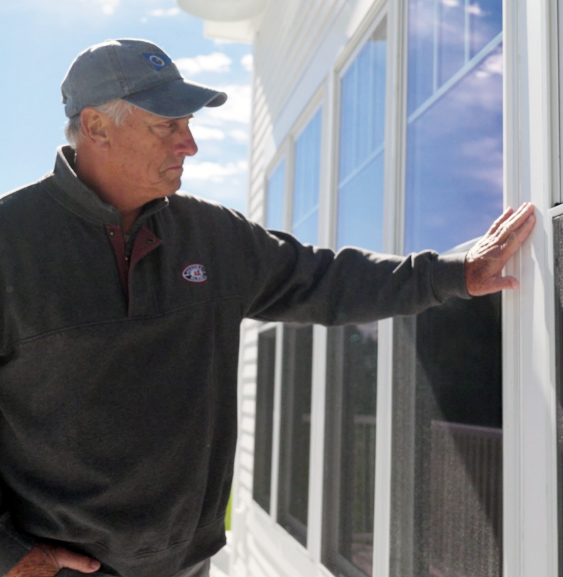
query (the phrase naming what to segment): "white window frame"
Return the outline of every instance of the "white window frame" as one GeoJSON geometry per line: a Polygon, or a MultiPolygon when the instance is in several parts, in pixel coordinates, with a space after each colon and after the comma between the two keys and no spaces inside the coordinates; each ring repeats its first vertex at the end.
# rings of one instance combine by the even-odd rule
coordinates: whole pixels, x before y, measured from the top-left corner
{"type": "Polygon", "coordinates": [[[560,201],[558,48],[557,44],[557,2],[553,0],[503,0],[505,114],[504,118],[505,166],[505,206],[517,207],[523,201],[534,201],[538,223],[531,239],[508,265],[506,272],[517,276],[521,282],[521,290],[505,293],[503,297],[504,493],[504,575],[512,577],[557,577],[557,470],[555,424],[555,400],[553,255],[551,221],[553,204],[560,201]]]}

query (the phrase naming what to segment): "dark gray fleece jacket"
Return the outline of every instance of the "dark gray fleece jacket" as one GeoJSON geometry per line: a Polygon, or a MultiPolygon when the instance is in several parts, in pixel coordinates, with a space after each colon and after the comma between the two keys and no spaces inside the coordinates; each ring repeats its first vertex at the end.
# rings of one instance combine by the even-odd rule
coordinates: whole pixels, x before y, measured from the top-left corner
{"type": "Polygon", "coordinates": [[[217,552],[225,543],[224,516],[230,490],[237,432],[236,390],[239,326],[243,318],[328,324],[367,322],[394,315],[415,313],[453,296],[467,297],[464,278],[464,255],[441,257],[431,251],[405,257],[385,256],[347,247],[339,252],[305,246],[284,232],[268,232],[232,210],[182,194],[148,203],[125,243],[119,214],[77,179],[72,167],[72,150],[66,147],[59,150],[54,171],[39,182],[0,198],[0,479],[3,511],[0,535],[0,575],[10,570],[37,540],[52,540],[101,560],[100,574],[127,577],[169,577],[217,552]]]}

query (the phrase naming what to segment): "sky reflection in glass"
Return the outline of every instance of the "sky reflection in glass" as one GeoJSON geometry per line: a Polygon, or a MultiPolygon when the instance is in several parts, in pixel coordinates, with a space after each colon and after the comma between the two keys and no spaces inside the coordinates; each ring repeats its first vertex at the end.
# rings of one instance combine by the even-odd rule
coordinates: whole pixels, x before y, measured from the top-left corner
{"type": "Polygon", "coordinates": [[[503,200],[502,82],[501,5],[500,0],[489,0],[465,4],[457,0],[410,0],[408,99],[405,252],[417,251],[429,248],[443,252],[461,243],[484,234],[490,224],[502,210],[503,200]]]}
{"type": "Polygon", "coordinates": [[[266,227],[270,229],[279,230],[283,230],[284,202],[285,176],[285,158],[279,164],[268,180],[267,195],[266,227]]]}
{"type": "Polygon", "coordinates": [[[297,139],[295,145],[295,164],[293,206],[292,233],[302,242],[314,245],[318,245],[318,218],[319,198],[322,116],[320,108],[297,139]]]}
{"type": "Polygon", "coordinates": [[[342,96],[341,116],[337,247],[356,246],[376,251],[382,251],[384,159],[386,68],[386,24],[384,21],[371,36],[342,78],[341,92],[342,96]]]}

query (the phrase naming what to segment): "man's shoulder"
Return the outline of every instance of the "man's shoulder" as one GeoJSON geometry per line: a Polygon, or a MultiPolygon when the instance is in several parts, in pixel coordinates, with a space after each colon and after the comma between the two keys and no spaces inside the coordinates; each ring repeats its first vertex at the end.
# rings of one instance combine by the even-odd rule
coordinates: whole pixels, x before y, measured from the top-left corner
{"type": "Polygon", "coordinates": [[[196,216],[196,218],[221,219],[231,220],[245,222],[246,218],[240,213],[217,202],[189,194],[183,191],[179,191],[169,198],[170,204],[172,211],[187,215],[196,216]]]}
{"type": "Polygon", "coordinates": [[[52,173],[49,173],[37,181],[12,190],[0,195],[0,210],[5,210],[9,207],[15,208],[18,206],[27,204],[37,196],[43,189],[45,181],[50,177],[52,173]]]}
{"type": "Polygon", "coordinates": [[[225,206],[217,202],[188,194],[181,190],[169,198],[170,211],[176,221],[209,237],[222,241],[235,238],[241,241],[247,240],[257,233],[264,233],[263,227],[257,223],[247,219],[244,215],[234,209],[225,206]]]}

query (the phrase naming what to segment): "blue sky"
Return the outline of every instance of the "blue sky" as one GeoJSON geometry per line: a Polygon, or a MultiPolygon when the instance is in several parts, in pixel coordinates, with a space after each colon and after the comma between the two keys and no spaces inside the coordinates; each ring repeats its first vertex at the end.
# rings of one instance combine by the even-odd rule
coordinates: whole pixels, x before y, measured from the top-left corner
{"type": "Polygon", "coordinates": [[[252,61],[250,45],[220,42],[203,37],[203,22],[181,11],[173,0],[1,0],[0,5],[0,37],[2,41],[2,86],[0,102],[3,113],[3,127],[1,144],[2,170],[1,194],[34,181],[52,169],[56,147],[65,143],[63,128],[66,119],[61,101],[60,84],[71,62],[78,53],[90,45],[112,38],[128,37],[148,39],[161,46],[175,60],[186,78],[226,90],[230,97],[226,105],[217,109],[207,109],[197,114],[192,126],[200,149],[196,157],[186,160],[181,190],[217,201],[244,212],[246,205],[247,158],[250,112],[250,89],[252,61]]]}

